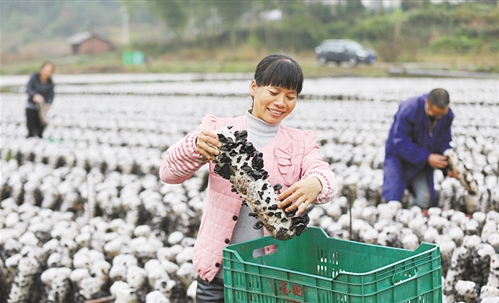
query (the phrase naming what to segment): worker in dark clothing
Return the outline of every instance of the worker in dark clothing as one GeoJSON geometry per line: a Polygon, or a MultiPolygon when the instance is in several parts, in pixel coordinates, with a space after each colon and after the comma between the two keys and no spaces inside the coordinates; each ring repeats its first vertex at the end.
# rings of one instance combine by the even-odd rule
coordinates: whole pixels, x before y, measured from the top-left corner
{"type": "Polygon", "coordinates": [[[49,110],[54,98],[54,84],[51,78],[56,66],[50,62],[45,62],[41,67],[40,71],[35,73],[31,76],[27,86],[28,99],[25,107],[26,109],[26,113],[28,133],[27,137],[32,137],[37,136],[41,138],[43,137],[43,132],[46,124],[45,113],[48,109],[49,110]]]}
{"type": "Polygon", "coordinates": [[[445,175],[457,178],[457,171],[447,171],[448,163],[443,153],[446,149],[450,148],[451,137],[451,126],[454,116],[449,106],[450,100],[448,92],[441,88],[435,88],[428,94],[413,97],[400,103],[398,110],[394,118],[385,147],[385,158],[383,166],[384,176],[382,191],[382,198],[386,201],[400,201],[406,188],[415,196],[413,204],[426,210],[434,204],[435,195],[433,174],[435,169],[442,169],[445,175]]]}

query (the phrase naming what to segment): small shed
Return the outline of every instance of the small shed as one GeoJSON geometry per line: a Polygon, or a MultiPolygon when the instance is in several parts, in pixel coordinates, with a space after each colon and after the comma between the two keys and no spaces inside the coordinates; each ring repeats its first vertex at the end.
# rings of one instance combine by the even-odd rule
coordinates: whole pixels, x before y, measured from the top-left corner
{"type": "Polygon", "coordinates": [[[110,50],[114,47],[109,40],[102,36],[92,32],[81,32],[83,33],[78,33],[68,38],[67,40],[71,47],[72,54],[83,54],[102,53],[110,50]]]}

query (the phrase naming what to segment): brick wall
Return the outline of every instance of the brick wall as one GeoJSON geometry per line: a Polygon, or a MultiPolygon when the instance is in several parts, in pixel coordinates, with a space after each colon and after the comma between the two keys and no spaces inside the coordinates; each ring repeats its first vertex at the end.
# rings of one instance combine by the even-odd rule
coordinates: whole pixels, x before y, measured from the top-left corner
{"type": "Polygon", "coordinates": [[[92,37],[82,42],[79,46],[79,54],[101,53],[104,52],[108,51],[112,48],[109,42],[103,40],[96,37],[92,37]]]}

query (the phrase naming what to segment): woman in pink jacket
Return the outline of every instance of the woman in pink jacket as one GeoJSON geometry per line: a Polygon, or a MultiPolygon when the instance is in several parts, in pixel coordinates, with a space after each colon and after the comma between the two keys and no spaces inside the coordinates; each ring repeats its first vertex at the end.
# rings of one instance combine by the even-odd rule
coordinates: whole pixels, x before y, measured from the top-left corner
{"type": "Polygon", "coordinates": [[[199,168],[208,163],[210,170],[206,202],[194,250],[193,262],[198,272],[196,299],[196,303],[211,302],[224,302],[223,295],[222,250],[224,246],[264,236],[264,231],[252,228],[257,220],[251,216],[249,207],[242,204],[241,197],[236,193],[231,191],[231,183],[213,171],[215,165],[212,160],[219,154],[220,143],[215,131],[226,126],[232,126],[232,130],[245,129],[248,134],[248,139],[259,152],[263,153],[264,168],[269,174],[268,180],[272,185],[279,184],[283,186],[278,197],[280,208],[284,208],[287,212],[296,211],[296,216],[300,216],[311,203],[325,203],[331,201],[337,193],[336,176],[321,156],[315,133],[311,131],[304,131],[282,125],[282,120],[288,116],[294,109],[303,85],[303,73],[298,63],[287,55],[276,54],[265,57],[258,65],[250,89],[254,104],[244,115],[234,118],[219,118],[209,114],[205,116],[198,130],[193,130],[181,140],[169,148],[160,169],[160,177],[163,182],[177,184],[189,179],[199,168]]]}

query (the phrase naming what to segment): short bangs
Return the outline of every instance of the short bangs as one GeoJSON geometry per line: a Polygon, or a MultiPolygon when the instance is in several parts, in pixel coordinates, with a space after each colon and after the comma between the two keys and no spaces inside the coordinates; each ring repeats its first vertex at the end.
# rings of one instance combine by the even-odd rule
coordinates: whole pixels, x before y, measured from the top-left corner
{"type": "Polygon", "coordinates": [[[262,61],[255,75],[255,79],[257,86],[271,86],[280,87],[296,91],[298,95],[301,93],[304,79],[302,70],[298,63],[289,57],[281,55],[273,58],[267,58],[271,60],[266,62],[262,61]]]}

